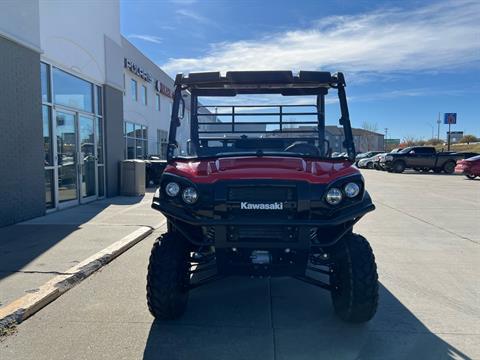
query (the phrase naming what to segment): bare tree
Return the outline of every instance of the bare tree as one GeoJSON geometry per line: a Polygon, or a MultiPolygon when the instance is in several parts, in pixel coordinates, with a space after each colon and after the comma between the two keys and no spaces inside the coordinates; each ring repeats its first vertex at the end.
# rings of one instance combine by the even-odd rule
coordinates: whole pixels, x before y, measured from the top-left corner
{"type": "Polygon", "coordinates": [[[365,134],[367,145],[367,151],[371,151],[374,146],[374,141],[377,135],[373,134],[377,132],[378,128],[378,127],[377,123],[367,122],[369,121],[364,121],[362,124],[362,129],[366,131],[365,134]]]}

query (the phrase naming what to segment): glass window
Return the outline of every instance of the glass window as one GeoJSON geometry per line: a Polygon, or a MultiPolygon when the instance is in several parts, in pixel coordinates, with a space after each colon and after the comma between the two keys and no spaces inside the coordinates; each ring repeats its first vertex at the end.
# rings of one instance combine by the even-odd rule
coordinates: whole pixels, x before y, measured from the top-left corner
{"type": "Polygon", "coordinates": [[[138,124],[134,124],[135,128],[135,137],[138,138],[142,138],[142,126],[138,124]]]}
{"type": "Polygon", "coordinates": [[[135,139],[131,138],[127,138],[127,159],[134,159],[135,157],[135,139]]]}
{"type": "Polygon", "coordinates": [[[142,86],[142,103],[143,105],[147,105],[147,87],[143,85],[142,86]]]}
{"type": "Polygon", "coordinates": [[[133,101],[137,101],[138,97],[137,90],[137,84],[136,80],[132,79],[131,80],[131,98],[133,101]]]}
{"type": "Polygon", "coordinates": [[[125,159],[142,159],[146,157],[148,153],[147,148],[148,143],[147,140],[147,136],[148,128],[142,125],[128,122],[125,122],[125,159]]]}
{"type": "Polygon", "coordinates": [[[52,144],[51,123],[51,115],[50,117],[51,112],[50,107],[43,105],[42,108],[43,135],[44,143],[44,166],[53,166],[52,144]]]}
{"type": "Polygon", "coordinates": [[[53,173],[53,169],[49,169],[51,170],[45,170],[45,200],[46,208],[49,209],[54,208],[54,200],[53,173]]]}
{"type": "Polygon", "coordinates": [[[93,112],[93,93],[92,84],[79,78],[69,74],[56,68],[53,68],[54,98],[55,103],[79,109],[90,112],[93,112]]]}
{"type": "Polygon", "coordinates": [[[96,112],[98,115],[103,115],[103,102],[102,93],[102,89],[100,86],[96,86],[96,93],[97,97],[96,112]]]}
{"type": "Polygon", "coordinates": [[[102,164],[104,163],[103,144],[103,119],[99,118],[96,119],[97,123],[97,152],[98,164],[102,164]]]}
{"type": "Polygon", "coordinates": [[[166,155],[168,140],[168,132],[164,130],[158,129],[157,130],[157,153],[162,159],[166,159],[166,155]]]}
{"type": "Polygon", "coordinates": [[[132,137],[136,136],[135,135],[135,125],[133,123],[127,122],[126,123],[126,135],[132,137]]]}
{"type": "Polygon", "coordinates": [[[41,63],[40,67],[41,77],[41,86],[42,98],[42,102],[50,102],[50,80],[49,67],[46,63],[41,63]]]}
{"type": "Polygon", "coordinates": [[[160,98],[160,96],[161,95],[157,94],[155,96],[155,104],[156,110],[160,111],[161,107],[160,98]]]}
{"type": "Polygon", "coordinates": [[[143,150],[144,158],[147,158],[148,152],[148,144],[147,140],[144,140],[143,143],[143,150]]]}
{"type": "Polygon", "coordinates": [[[144,149],[143,140],[136,139],[136,157],[137,159],[141,159],[145,158],[143,156],[144,153],[143,152],[144,149]]]}

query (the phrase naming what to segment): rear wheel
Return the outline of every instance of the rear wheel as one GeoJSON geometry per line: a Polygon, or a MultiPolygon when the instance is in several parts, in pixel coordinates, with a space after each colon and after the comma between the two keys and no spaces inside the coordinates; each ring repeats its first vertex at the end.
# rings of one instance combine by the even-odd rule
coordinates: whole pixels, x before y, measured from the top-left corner
{"type": "Polygon", "coordinates": [[[402,173],[405,169],[405,163],[402,161],[396,161],[393,165],[393,172],[398,173],[402,173]]]}
{"type": "Polygon", "coordinates": [[[368,241],[362,236],[355,234],[348,234],[335,245],[331,254],[334,262],[334,271],[330,278],[330,282],[336,288],[331,291],[331,296],[335,312],[342,320],[353,323],[360,323],[368,321],[375,315],[378,303],[378,278],[376,265],[374,255],[368,241]]]}
{"type": "Polygon", "coordinates": [[[373,169],[374,165],[373,162],[368,162],[366,166],[368,169],[373,169]]]}
{"type": "Polygon", "coordinates": [[[148,268],[147,279],[147,301],[148,307],[151,313],[156,319],[169,320],[179,318],[185,311],[188,300],[189,274],[190,265],[188,261],[188,254],[187,242],[180,236],[174,233],[165,233],[155,241],[152,249],[148,268]]]}
{"type": "Polygon", "coordinates": [[[443,167],[443,171],[448,174],[450,174],[454,173],[455,167],[455,162],[451,161],[445,163],[443,167]]]}

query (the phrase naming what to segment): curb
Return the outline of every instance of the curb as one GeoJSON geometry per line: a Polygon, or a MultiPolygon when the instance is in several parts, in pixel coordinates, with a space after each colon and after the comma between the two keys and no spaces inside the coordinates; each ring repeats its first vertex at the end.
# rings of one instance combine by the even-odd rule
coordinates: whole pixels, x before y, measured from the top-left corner
{"type": "Polygon", "coordinates": [[[65,275],[59,275],[55,277],[39,287],[39,291],[33,294],[27,294],[8,304],[4,307],[0,309],[0,330],[19,324],[78,284],[90,275],[123,253],[153,232],[153,228],[145,226],[141,227],[125,237],[93,255],[75,266],[67,270],[65,275]]]}

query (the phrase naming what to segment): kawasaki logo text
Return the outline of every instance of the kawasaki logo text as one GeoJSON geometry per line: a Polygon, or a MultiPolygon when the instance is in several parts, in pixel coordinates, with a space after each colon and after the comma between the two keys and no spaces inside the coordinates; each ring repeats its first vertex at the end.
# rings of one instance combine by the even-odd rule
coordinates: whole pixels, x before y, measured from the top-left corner
{"type": "Polygon", "coordinates": [[[257,203],[241,202],[241,209],[246,210],[283,210],[283,203],[281,202],[267,203],[257,203]]]}

